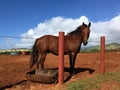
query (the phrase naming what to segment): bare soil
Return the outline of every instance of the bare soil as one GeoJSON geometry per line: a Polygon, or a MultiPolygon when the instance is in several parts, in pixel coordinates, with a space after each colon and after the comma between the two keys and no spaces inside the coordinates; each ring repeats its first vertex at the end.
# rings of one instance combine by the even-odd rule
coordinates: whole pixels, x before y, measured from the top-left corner
{"type": "MultiPolygon", "coordinates": [[[[20,55],[16,56],[12,55],[0,55],[0,90],[42,90],[58,90],[58,84],[56,83],[50,84],[46,84],[42,83],[32,82],[28,80],[27,80],[26,76],[26,72],[32,71],[29,69],[29,65],[30,55],[20,55]]],[[[64,85],[68,82],[76,81],[78,79],[82,78],[91,77],[98,73],[100,73],[100,53],[79,53],[76,60],[75,66],[75,70],[76,76],[75,74],[72,78],[70,77],[69,76],[69,57],[66,55],[64,59],[64,79],[65,84],[64,85]]],[[[120,70],[120,52],[106,52],[105,60],[105,69],[108,73],[108,71],[113,71],[120,70]]],[[[55,56],[51,54],[48,54],[46,58],[45,64],[45,68],[48,69],[58,69],[58,56],[55,56]]],[[[108,82],[109,83],[105,85],[102,90],[104,90],[112,85],[114,86],[112,87],[116,87],[119,86],[115,83],[112,83],[108,82]]],[[[34,66],[32,70],[35,69],[35,66],[34,66]]],[[[110,88],[109,90],[111,90],[110,88]]]]}

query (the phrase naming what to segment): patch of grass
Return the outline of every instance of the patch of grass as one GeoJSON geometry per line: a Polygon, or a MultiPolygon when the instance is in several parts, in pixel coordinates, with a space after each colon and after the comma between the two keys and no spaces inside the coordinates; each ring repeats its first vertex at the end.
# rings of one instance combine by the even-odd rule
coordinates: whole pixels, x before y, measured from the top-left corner
{"type": "Polygon", "coordinates": [[[77,80],[77,81],[70,83],[67,84],[67,90],[87,90],[100,89],[102,84],[106,82],[110,82],[115,81],[119,84],[120,84],[120,71],[117,71],[113,72],[107,72],[103,75],[97,74],[96,76],[89,78],[77,80]]]}

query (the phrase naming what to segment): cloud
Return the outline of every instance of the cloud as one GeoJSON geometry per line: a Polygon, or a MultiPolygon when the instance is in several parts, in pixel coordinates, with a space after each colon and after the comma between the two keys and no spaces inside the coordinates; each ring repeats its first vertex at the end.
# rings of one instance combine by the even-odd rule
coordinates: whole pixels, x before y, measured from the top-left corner
{"type": "Polygon", "coordinates": [[[27,30],[29,31],[20,35],[22,39],[21,39],[19,43],[16,43],[16,47],[29,47],[33,45],[36,38],[41,37],[41,36],[51,34],[49,35],[54,35],[58,36],[58,32],[60,31],[64,31],[65,33],[66,34],[71,31],[75,30],[76,28],[77,27],[83,23],[83,22],[87,24],[89,23],[89,21],[87,17],[83,16],[79,17],[81,18],[75,19],[70,18],[58,17],[54,17],[49,20],[44,21],[46,22],[40,23],[38,24],[37,27],[27,30]]]}
{"type": "Polygon", "coordinates": [[[101,36],[105,36],[106,38],[106,43],[110,43],[115,42],[120,43],[119,36],[120,38],[119,34],[120,36],[120,26],[119,28],[120,22],[119,23],[120,17],[120,15],[119,15],[115,17],[110,20],[106,21],[102,21],[94,22],[92,23],[91,32],[91,39],[90,37],[91,42],[98,43],[100,40],[99,41],[100,37],[101,36]]]}
{"type": "MultiPolygon", "coordinates": [[[[64,31],[65,33],[66,34],[71,31],[75,30],[76,28],[77,27],[83,23],[84,21],[87,25],[89,22],[89,21],[87,17],[85,16],[81,16],[80,18],[76,19],[70,18],[66,18],[58,16],[59,17],[54,17],[41,23],[40,23],[34,28],[29,29],[27,32],[20,35],[21,39],[18,43],[15,44],[16,47],[31,47],[34,43],[35,39],[44,35],[49,35],[47,34],[54,35],[58,35],[59,30],[60,31],[64,31]]],[[[89,45],[94,45],[99,44],[100,40],[100,36],[104,36],[106,37],[106,41],[107,43],[116,42],[120,42],[119,38],[120,32],[120,26],[119,28],[120,22],[120,15],[119,15],[115,17],[110,20],[106,21],[102,21],[94,22],[90,21],[92,22],[90,38],[89,39],[89,45]]]]}

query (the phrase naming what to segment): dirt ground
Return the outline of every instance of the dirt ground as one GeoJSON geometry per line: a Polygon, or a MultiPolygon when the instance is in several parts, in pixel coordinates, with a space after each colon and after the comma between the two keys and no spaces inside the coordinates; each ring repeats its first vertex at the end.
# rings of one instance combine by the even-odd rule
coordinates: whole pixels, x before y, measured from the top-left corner
{"type": "MultiPolygon", "coordinates": [[[[20,55],[16,56],[12,55],[0,55],[0,90],[42,90],[58,90],[57,86],[59,85],[56,83],[50,84],[46,84],[42,83],[32,82],[26,79],[26,72],[30,71],[29,67],[29,63],[30,57],[29,55],[20,55]]],[[[76,75],[71,78],[69,78],[69,57],[66,55],[64,59],[64,79],[65,85],[67,82],[71,82],[76,80],[79,78],[84,78],[93,76],[98,73],[100,73],[100,53],[79,53],[76,60],[75,67],[75,71],[76,75]]],[[[106,60],[105,64],[106,68],[105,70],[107,71],[111,71],[120,70],[120,52],[107,52],[105,61],[106,60]]],[[[48,69],[54,68],[58,68],[58,57],[51,54],[48,54],[46,58],[45,64],[45,68],[48,69]]],[[[108,84],[107,87],[111,86],[112,85],[108,84]]],[[[104,87],[105,89],[103,89],[103,90],[107,89],[104,87]]],[[[35,69],[35,67],[32,68],[35,69]]],[[[116,85],[114,84],[113,84],[114,86],[116,85]]]]}

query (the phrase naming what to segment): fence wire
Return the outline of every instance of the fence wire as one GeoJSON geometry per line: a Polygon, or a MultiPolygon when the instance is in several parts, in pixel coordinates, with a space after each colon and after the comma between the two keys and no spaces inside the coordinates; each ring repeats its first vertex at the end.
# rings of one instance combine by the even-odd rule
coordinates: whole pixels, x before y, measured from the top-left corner
{"type": "MultiPolygon", "coordinates": [[[[8,39],[8,42],[10,38],[16,39],[16,41],[19,41],[17,39],[25,39],[25,40],[29,39],[27,40],[31,42],[32,39],[33,41],[32,40],[33,44],[31,44],[27,47],[31,48],[34,43],[34,40],[37,38],[24,37],[22,37],[18,36],[20,37],[14,36],[2,36],[1,34],[0,38],[7,39],[8,39]]],[[[101,42],[100,41],[100,36],[99,39],[94,41],[90,40],[87,42],[89,42],[88,46],[97,46],[95,45],[99,46],[101,42]]],[[[114,39],[111,40],[105,37],[105,44],[108,45],[106,44],[116,43],[120,44],[120,40],[112,40],[114,39]]],[[[5,46],[6,42],[5,44],[6,41],[1,39],[0,40],[1,41],[2,41],[0,44],[2,45],[0,45],[2,49],[2,47],[5,48],[5,46]]],[[[23,42],[23,44],[24,44],[24,43],[23,42]]],[[[14,47],[13,46],[13,48],[14,48],[14,47]]]]}
{"type": "Polygon", "coordinates": [[[37,39],[35,38],[25,37],[21,37],[11,36],[0,36],[0,38],[12,38],[25,39],[37,39]]]}

